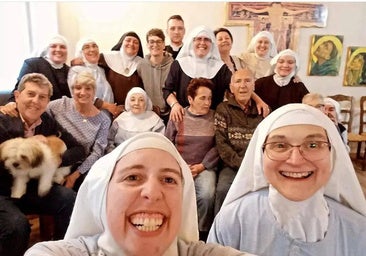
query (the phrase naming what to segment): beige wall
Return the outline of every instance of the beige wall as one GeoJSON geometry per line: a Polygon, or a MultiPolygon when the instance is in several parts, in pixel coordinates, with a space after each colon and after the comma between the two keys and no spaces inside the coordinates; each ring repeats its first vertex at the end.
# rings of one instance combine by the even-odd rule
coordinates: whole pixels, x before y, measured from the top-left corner
{"type": "MultiPolygon", "coordinates": [[[[145,43],[145,33],[151,28],[156,27],[166,29],[166,19],[173,14],[180,14],[184,18],[187,32],[198,25],[206,25],[214,29],[225,25],[225,18],[226,2],[144,2],[58,2],[58,9],[59,31],[70,40],[70,59],[74,52],[74,46],[78,39],[85,36],[90,36],[98,42],[102,51],[109,50],[119,39],[124,32],[131,30],[136,31],[145,43]]],[[[366,3],[358,2],[339,2],[335,3],[327,2],[323,3],[328,7],[328,19],[326,28],[300,28],[297,50],[300,58],[300,70],[298,74],[309,90],[326,95],[331,95],[339,93],[351,95],[355,98],[355,108],[358,108],[360,95],[366,95],[366,87],[342,87],[346,55],[348,46],[366,46],[365,19],[366,3]],[[307,75],[311,36],[315,34],[332,34],[344,36],[344,45],[339,76],[331,77],[316,77],[307,75]]],[[[247,27],[228,27],[233,34],[234,38],[233,54],[239,55],[244,52],[250,39],[247,27]]],[[[358,129],[357,109],[353,124],[354,130],[358,129]]],[[[147,53],[146,48],[143,53],[147,53]]]]}

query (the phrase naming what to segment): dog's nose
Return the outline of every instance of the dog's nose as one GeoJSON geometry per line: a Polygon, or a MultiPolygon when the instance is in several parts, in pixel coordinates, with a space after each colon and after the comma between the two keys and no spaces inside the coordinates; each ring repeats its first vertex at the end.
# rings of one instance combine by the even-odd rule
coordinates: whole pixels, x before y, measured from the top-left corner
{"type": "Polygon", "coordinates": [[[19,163],[15,162],[12,164],[14,168],[15,168],[19,167],[19,163]]]}

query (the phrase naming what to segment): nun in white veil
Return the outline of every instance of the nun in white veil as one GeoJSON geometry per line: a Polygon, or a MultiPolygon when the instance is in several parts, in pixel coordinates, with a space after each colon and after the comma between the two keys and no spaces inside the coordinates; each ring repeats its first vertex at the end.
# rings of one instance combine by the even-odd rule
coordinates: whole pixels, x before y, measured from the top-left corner
{"type": "Polygon", "coordinates": [[[253,135],[240,168],[209,234],[208,241],[215,242],[260,255],[290,255],[295,251],[300,255],[363,255],[365,250],[366,232],[366,201],[348,153],[332,121],[321,112],[313,107],[303,104],[288,104],[276,110],[261,122],[253,135]],[[288,158],[279,160],[268,153],[268,147],[264,146],[268,139],[281,141],[278,147],[282,148],[287,145],[291,146],[288,158]],[[304,141],[321,139],[317,136],[326,137],[320,140],[328,143],[307,142],[306,148],[310,149],[329,143],[329,147],[322,151],[322,159],[312,153],[313,161],[300,148],[301,142],[299,138],[304,137],[304,141]],[[283,188],[273,181],[272,175],[277,175],[278,179],[289,188],[290,182],[298,182],[295,187],[303,188],[305,183],[308,188],[297,192],[301,199],[291,198],[297,193],[287,194],[283,192],[283,188]],[[316,133],[309,132],[310,127],[322,132],[316,133]],[[285,134],[279,133],[285,128],[289,131],[285,134]],[[322,174],[327,177],[319,184],[322,174]],[[297,143],[288,144],[294,139],[297,143]],[[316,139],[306,138],[313,135],[316,139]]]}
{"type": "Polygon", "coordinates": [[[231,72],[222,60],[218,49],[214,33],[211,29],[204,26],[199,26],[192,30],[190,34],[185,39],[183,46],[176,59],[172,64],[163,89],[164,97],[172,109],[171,111],[170,118],[174,121],[181,121],[184,112],[183,108],[189,105],[186,89],[191,79],[200,77],[210,79],[214,85],[211,108],[216,109],[217,105],[223,101],[226,90],[229,88],[231,72]]]}
{"type": "MultiPolygon", "coordinates": [[[[214,85],[212,92],[212,96],[211,109],[215,109],[224,100],[226,92],[228,92],[232,73],[228,67],[221,59],[214,32],[209,28],[204,26],[199,26],[192,30],[192,32],[186,37],[185,42],[176,59],[172,64],[167,78],[163,90],[164,97],[171,108],[170,119],[176,122],[183,121],[184,107],[190,106],[186,90],[191,79],[200,77],[210,79],[214,85]]],[[[267,104],[260,99],[254,92],[252,96],[256,103],[259,113],[266,116],[269,110],[267,104]]]]}
{"type": "Polygon", "coordinates": [[[153,106],[151,100],[147,94],[142,88],[138,87],[134,87],[128,92],[125,103],[125,111],[118,116],[112,123],[108,137],[108,145],[106,151],[109,152],[124,141],[137,134],[150,131],[154,132],[158,132],[164,135],[166,127],[164,123],[160,116],[153,111],[153,106]],[[145,102],[140,106],[133,106],[142,99],[145,102]],[[136,101],[134,102],[131,101],[132,97],[136,101]],[[138,99],[141,96],[140,100],[138,99]]]}
{"type": "Polygon", "coordinates": [[[197,212],[193,179],[188,166],[181,157],[173,144],[162,134],[148,132],[137,135],[126,141],[109,154],[98,160],[92,168],[83,183],[78,193],[69,227],[63,240],[38,243],[26,252],[25,256],[42,255],[68,255],[77,256],[92,255],[118,256],[129,255],[150,256],[223,255],[246,255],[234,249],[214,244],[206,244],[198,241],[197,212]],[[131,202],[131,199],[139,202],[139,208],[143,209],[149,206],[150,210],[145,209],[143,213],[139,213],[140,209],[120,211],[126,206],[122,202],[131,202]],[[145,221],[136,219],[132,216],[140,214],[142,219],[156,215],[156,220],[145,221]],[[154,159],[154,154],[165,157],[164,161],[154,159]],[[121,186],[125,188],[126,193],[120,194],[112,193],[120,191],[121,186]],[[119,218],[120,222],[111,222],[111,216],[119,218]],[[169,197],[178,197],[176,202],[169,201],[169,197]],[[136,191],[138,195],[131,198],[131,191],[136,191]],[[119,200],[122,204],[110,205],[119,200]],[[170,213],[166,214],[165,207],[170,209],[170,213]],[[158,205],[164,209],[156,209],[158,205]],[[139,221],[139,225],[131,224],[139,221]],[[169,195],[165,193],[172,191],[169,195]],[[161,201],[166,202],[166,206],[161,201]]]}
{"type": "Polygon", "coordinates": [[[271,75],[271,66],[270,62],[273,57],[277,55],[277,47],[272,33],[267,31],[261,31],[254,36],[251,40],[247,48],[247,52],[242,54],[241,58],[247,66],[253,73],[256,79],[266,76],[271,75]]]}
{"type": "Polygon", "coordinates": [[[108,81],[107,81],[104,69],[98,66],[99,56],[99,48],[97,44],[94,39],[88,38],[82,38],[77,42],[75,52],[75,58],[81,58],[83,65],[77,65],[70,68],[68,75],[68,84],[71,92],[71,88],[78,73],[85,71],[91,72],[96,80],[96,97],[106,102],[114,103],[114,98],[112,89],[108,81]]]}

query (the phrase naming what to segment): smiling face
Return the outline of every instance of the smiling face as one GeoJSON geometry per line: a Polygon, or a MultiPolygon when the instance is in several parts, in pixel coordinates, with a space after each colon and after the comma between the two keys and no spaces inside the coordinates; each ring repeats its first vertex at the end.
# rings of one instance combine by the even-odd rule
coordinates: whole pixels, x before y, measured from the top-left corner
{"type": "Polygon", "coordinates": [[[77,84],[73,86],[72,91],[73,98],[76,104],[87,105],[93,105],[94,103],[95,94],[95,90],[92,86],[85,84],[77,84]]]}
{"type": "Polygon", "coordinates": [[[338,121],[336,109],[334,105],[329,103],[326,103],[324,106],[324,113],[336,124],[338,124],[338,121]]]}
{"type": "Polygon", "coordinates": [[[147,46],[151,56],[163,56],[165,45],[165,44],[163,39],[159,37],[154,35],[155,36],[149,36],[147,42],[147,46]]]}
{"type": "Polygon", "coordinates": [[[255,47],[255,51],[258,56],[263,57],[267,56],[268,53],[271,46],[270,40],[266,37],[260,37],[256,42],[255,47]]]}
{"type": "Polygon", "coordinates": [[[226,32],[223,31],[216,34],[216,40],[220,54],[223,53],[230,53],[232,46],[232,41],[230,35],[226,32]]]}
{"type": "Polygon", "coordinates": [[[115,168],[114,173],[109,184],[107,195],[107,217],[109,229],[114,239],[123,251],[128,255],[162,255],[167,249],[176,237],[180,227],[182,210],[183,184],[180,167],[175,159],[168,152],[158,149],[140,149],[127,154],[120,159],[115,168]]]}
{"type": "Polygon", "coordinates": [[[130,56],[134,56],[138,53],[140,45],[139,41],[136,37],[130,36],[126,36],[123,41],[122,46],[122,47],[126,54],[130,56]]]}
{"type": "Polygon", "coordinates": [[[197,57],[202,58],[206,56],[210,51],[212,46],[212,42],[210,38],[203,36],[198,36],[194,38],[193,39],[193,48],[194,52],[197,57]]]}
{"type": "Polygon", "coordinates": [[[295,70],[296,66],[296,61],[294,57],[288,55],[284,55],[280,57],[279,58],[276,64],[276,68],[277,74],[283,77],[285,77],[289,75],[295,70]]]}
{"type": "Polygon", "coordinates": [[[99,59],[99,49],[98,45],[94,42],[90,42],[85,44],[84,44],[82,48],[83,55],[84,55],[86,60],[90,63],[93,64],[97,64],[99,59]]]}
{"type": "Polygon", "coordinates": [[[25,85],[25,89],[21,91],[14,91],[15,100],[17,105],[17,108],[22,117],[28,125],[30,125],[37,121],[40,117],[45,111],[48,104],[50,100],[50,96],[49,94],[50,90],[48,86],[41,86],[33,82],[27,82],[23,85],[25,85]]]}
{"type": "Polygon", "coordinates": [[[55,63],[56,64],[63,64],[66,62],[68,51],[67,52],[67,47],[65,44],[57,43],[53,43],[48,46],[48,54],[47,54],[51,61],[55,63]]]}
{"type": "Polygon", "coordinates": [[[138,114],[142,113],[146,111],[146,103],[144,95],[140,93],[135,93],[131,95],[130,100],[130,104],[131,112],[134,114],[138,114]]]}
{"type": "MultiPolygon", "coordinates": [[[[286,198],[293,201],[302,201],[308,199],[321,188],[327,184],[331,174],[331,155],[329,149],[323,150],[324,157],[319,160],[305,159],[300,152],[298,147],[293,147],[288,159],[280,161],[276,160],[271,160],[268,156],[267,147],[264,151],[263,156],[263,162],[264,174],[270,184],[286,198]]],[[[266,143],[275,142],[287,143],[293,145],[299,145],[305,142],[318,141],[328,141],[326,133],[322,127],[313,125],[289,125],[273,130],[267,137],[266,143]]]]}

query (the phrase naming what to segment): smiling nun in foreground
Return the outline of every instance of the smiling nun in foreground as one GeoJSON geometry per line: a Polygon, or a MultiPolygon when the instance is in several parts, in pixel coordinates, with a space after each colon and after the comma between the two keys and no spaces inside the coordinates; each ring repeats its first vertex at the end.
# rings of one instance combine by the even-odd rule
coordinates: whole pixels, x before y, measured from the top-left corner
{"type": "Polygon", "coordinates": [[[198,229],[197,212],[193,179],[189,168],[179,154],[175,147],[164,135],[152,132],[145,132],[137,135],[124,142],[110,153],[99,160],[94,164],[79,190],[68,230],[63,240],[38,243],[28,250],[25,255],[58,255],[66,256],[89,255],[108,256],[135,255],[141,256],[180,255],[249,255],[233,249],[216,244],[207,244],[198,241],[198,229]]]}

